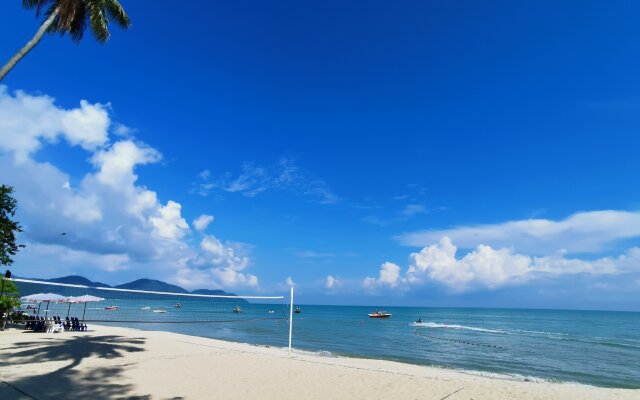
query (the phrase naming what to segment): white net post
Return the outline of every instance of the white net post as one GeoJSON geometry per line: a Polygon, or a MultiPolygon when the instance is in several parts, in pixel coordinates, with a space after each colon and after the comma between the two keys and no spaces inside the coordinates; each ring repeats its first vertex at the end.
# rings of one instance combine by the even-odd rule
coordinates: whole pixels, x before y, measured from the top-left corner
{"type": "Polygon", "coordinates": [[[293,310],[294,290],[293,286],[291,286],[290,291],[290,308],[289,327],[289,331],[288,352],[290,356],[292,349],[292,339],[293,317],[293,310]]]}

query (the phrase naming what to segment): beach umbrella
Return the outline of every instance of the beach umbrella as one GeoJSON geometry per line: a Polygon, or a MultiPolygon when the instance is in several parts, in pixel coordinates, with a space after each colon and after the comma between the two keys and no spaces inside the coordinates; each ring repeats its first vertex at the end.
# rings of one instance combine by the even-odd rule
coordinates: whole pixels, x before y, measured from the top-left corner
{"type": "Polygon", "coordinates": [[[84,323],[85,316],[86,310],[86,306],[88,302],[98,302],[106,300],[103,298],[90,295],[86,294],[86,295],[68,298],[67,300],[70,303],[69,308],[70,308],[71,303],[84,303],[83,317],[82,322],[84,323]]]}
{"type": "MultiPolygon", "coordinates": [[[[21,301],[34,302],[47,302],[47,307],[45,311],[45,315],[48,311],[50,302],[59,302],[66,301],[67,297],[60,295],[52,293],[40,293],[21,297],[21,301]]],[[[39,314],[39,307],[38,308],[38,316],[39,314]]]]}
{"type": "Polygon", "coordinates": [[[21,301],[34,302],[39,302],[46,301],[50,302],[52,301],[57,302],[66,301],[67,297],[60,295],[52,293],[40,293],[21,297],[21,301]]]}

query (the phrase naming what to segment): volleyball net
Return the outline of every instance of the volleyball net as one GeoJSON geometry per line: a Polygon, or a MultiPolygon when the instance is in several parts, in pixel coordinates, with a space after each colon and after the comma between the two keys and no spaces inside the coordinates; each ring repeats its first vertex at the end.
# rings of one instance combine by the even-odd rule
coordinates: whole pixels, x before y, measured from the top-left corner
{"type": "Polygon", "coordinates": [[[10,278],[18,288],[22,300],[19,311],[25,316],[72,318],[77,318],[85,323],[105,323],[118,325],[139,324],[178,324],[223,323],[282,320],[288,319],[289,299],[282,296],[244,296],[223,294],[193,293],[186,293],[127,289],[108,287],[98,287],[16,278],[10,278]]]}

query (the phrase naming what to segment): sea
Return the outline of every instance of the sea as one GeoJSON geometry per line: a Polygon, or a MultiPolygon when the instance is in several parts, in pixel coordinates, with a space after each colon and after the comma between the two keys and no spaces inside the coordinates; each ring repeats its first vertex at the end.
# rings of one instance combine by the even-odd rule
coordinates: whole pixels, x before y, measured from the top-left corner
{"type": "MultiPolygon", "coordinates": [[[[375,307],[300,305],[301,312],[293,317],[292,345],[296,350],[316,353],[326,357],[353,357],[381,359],[452,369],[468,373],[516,380],[566,382],[613,388],[640,388],[640,313],[632,312],[464,308],[392,307],[384,309],[393,315],[386,319],[372,319],[367,316],[375,307]],[[423,324],[415,323],[420,318],[423,324]]],[[[78,305],[51,304],[47,315],[85,315],[88,324],[110,324],[148,330],[159,330],[266,346],[283,347],[288,346],[289,312],[287,304],[241,304],[241,313],[232,313],[232,304],[194,301],[183,301],[180,308],[173,307],[174,301],[166,300],[150,306],[142,299],[112,299],[102,303],[88,303],[86,312],[78,305]],[[109,305],[119,306],[114,310],[104,310],[109,305]],[[154,314],[155,309],[165,310],[154,314]]]]}

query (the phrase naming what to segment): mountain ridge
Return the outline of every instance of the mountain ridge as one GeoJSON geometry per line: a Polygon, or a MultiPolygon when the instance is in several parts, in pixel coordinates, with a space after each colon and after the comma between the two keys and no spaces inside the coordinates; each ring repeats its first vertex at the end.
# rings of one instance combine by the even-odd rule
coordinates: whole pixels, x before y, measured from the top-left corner
{"type": "Polygon", "coordinates": [[[112,286],[102,282],[94,281],[79,275],[68,275],[68,276],[46,279],[24,278],[26,279],[37,280],[55,283],[71,284],[92,287],[102,287],[123,289],[181,293],[186,294],[220,295],[233,296],[237,296],[236,294],[219,289],[198,289],[189,291],[179,286],[158,280],[146,278],[139,279],[119,285],[112,286]]]}

